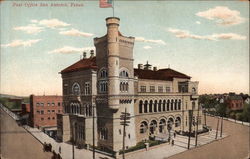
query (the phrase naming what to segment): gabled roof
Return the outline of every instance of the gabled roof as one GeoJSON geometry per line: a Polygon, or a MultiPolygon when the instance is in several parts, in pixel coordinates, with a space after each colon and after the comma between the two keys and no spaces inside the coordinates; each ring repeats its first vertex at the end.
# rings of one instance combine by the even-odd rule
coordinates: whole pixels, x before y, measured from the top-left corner
{"type": "Polygon", "coordinates": [[[61,73],[65,73],[77,71],[87,69],[97,69],[96,62],[96,57],[89,57],[91,58],[83,59],[82,59],[70,66],[61,71],[61,73]]]}
{"type": "Polygon", "coordinates": [[[157,71],[150,70],[138,69],[134,69],[134,74],[136,77],[137,75],[139,79],[144,79],[161,80],[165,80],[170,81],[174,79],[172,78],[179,78],[190,79],[191,77],[184,74],[176,71],[169,68],[165,68],[167,69],[161,69],[157,71]]]}
{"type": "MultiPolygon", "coordinates": [[[[177,78],[190,79],[191,77],[184,74],[176,71],[169,68],[165,68],[167,69],[159,69],[158,71],[139,69],[134,69],[134,74],[136,77],[137,75],[139,79],[145,79],[160,80],[164,80],[171,81],[174,79],[172,78],[177,78]]],[[[83,59],[82,59],[68,67],[61,71],[61,73],[65,73],[78,71],[88,69],[96,69],[98,68],[96,64],[96,57],[89,57],[91,58],[83,59]]]]}

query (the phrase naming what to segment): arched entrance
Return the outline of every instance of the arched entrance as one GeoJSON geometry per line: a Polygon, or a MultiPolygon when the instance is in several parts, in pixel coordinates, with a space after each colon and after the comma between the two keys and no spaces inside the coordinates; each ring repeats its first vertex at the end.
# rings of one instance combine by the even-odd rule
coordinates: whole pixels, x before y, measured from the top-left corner
{"type": "Polygon", "coordinates": [[[150,123],[150,135],[153,134],[155,134],[156,129],[157,125],[157,124],[156,120],[152,120],[150,123]]]}
{"type": "Polygon", "coordinates": [[[159,125],[159,133],[165,133],[166,121],[165,119],[161,119],[159,125]]]}

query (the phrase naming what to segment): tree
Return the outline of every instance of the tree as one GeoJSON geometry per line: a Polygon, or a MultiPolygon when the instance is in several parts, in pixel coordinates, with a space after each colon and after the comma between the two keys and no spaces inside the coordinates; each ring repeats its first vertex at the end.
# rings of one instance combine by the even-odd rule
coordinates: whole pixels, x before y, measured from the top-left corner
{"type": "Polygon", "coordinates": [[[222,116],[220,117],[225,117],[227,115],[228,109],[226,104],[224,103],[219,103],[221,104],[217,104],[216,107],[216,111],[217,115],[222,116]]]}
{"type": "Polygon", "coordinates": [[[242,120],[246,122],[250,122],[250,104],[246,104],[248,103],[244,104],[243,111],[241,115],[242,116],[242,120]]]}

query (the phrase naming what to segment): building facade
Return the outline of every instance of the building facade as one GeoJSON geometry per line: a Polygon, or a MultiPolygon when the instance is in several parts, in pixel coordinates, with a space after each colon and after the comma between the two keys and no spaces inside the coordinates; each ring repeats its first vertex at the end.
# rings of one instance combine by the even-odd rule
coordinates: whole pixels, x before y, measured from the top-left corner
{"type": "Polygon", "coordinates": [[[226,101],[227,107],[231,110],[243,110],[244,102],[243,98],[239,95],[231,95],[230,97],[229,95],[226,101]]]}
{"type": "Polygon", "coordinates": [[[62,100],[62,96],[39,96],[31,95],[30,98],[30,125],[33,127],[41,128],[56,127],[57,125],[57,115],[55,114],[62,114],[63,112],[62,100]]]}
{"type": "MultiPolygon", "coordinates": [[[[119,25],[120,19],[115,17],[106,18],[107,34],[99,38],[94,38],[94,43],[96,50],[96,57],[92,50],[89,59],[85,56],[79,61],[61,71],[63,83],[63,91],[64,115],[58,115],[58,139],[65,142],[71,140],[78,144],[94,144],[102,148],[117,151],[122,150],[123,130],[120,118],[121,114],[127,111],[131,117],[130,122],[126,128],[126,133],[125,138],[126,148],[134,146],[139,142],[150,137],[157,137],[163,134],[167,135],[174,131],[183,132],[188,131],[190,122],[194,126],[196,122],[200,131],[202,128],[202,113],[198,106],[198,82],[193,82],[189,76],[169,68],[159,70],[155,67],[152,69],[150,64],[139,64],[137,69],[134,68],[133,50],[134,44],[134,37],[127,37],[122,35],[118,29],[119,25]]],[[[192,126],[192,132],[196,128],[192,126]]]]}

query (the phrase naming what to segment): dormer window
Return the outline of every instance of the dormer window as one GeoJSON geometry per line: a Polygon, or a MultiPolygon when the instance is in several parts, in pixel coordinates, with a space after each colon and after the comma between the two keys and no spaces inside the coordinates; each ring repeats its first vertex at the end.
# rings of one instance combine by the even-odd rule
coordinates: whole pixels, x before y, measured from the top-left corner
{"type": "Polygon", "coordinates": [[[74,83],[72,87],[72,91],[74,95],[80,95],[80,85],[78,83],[74,83]]]}

